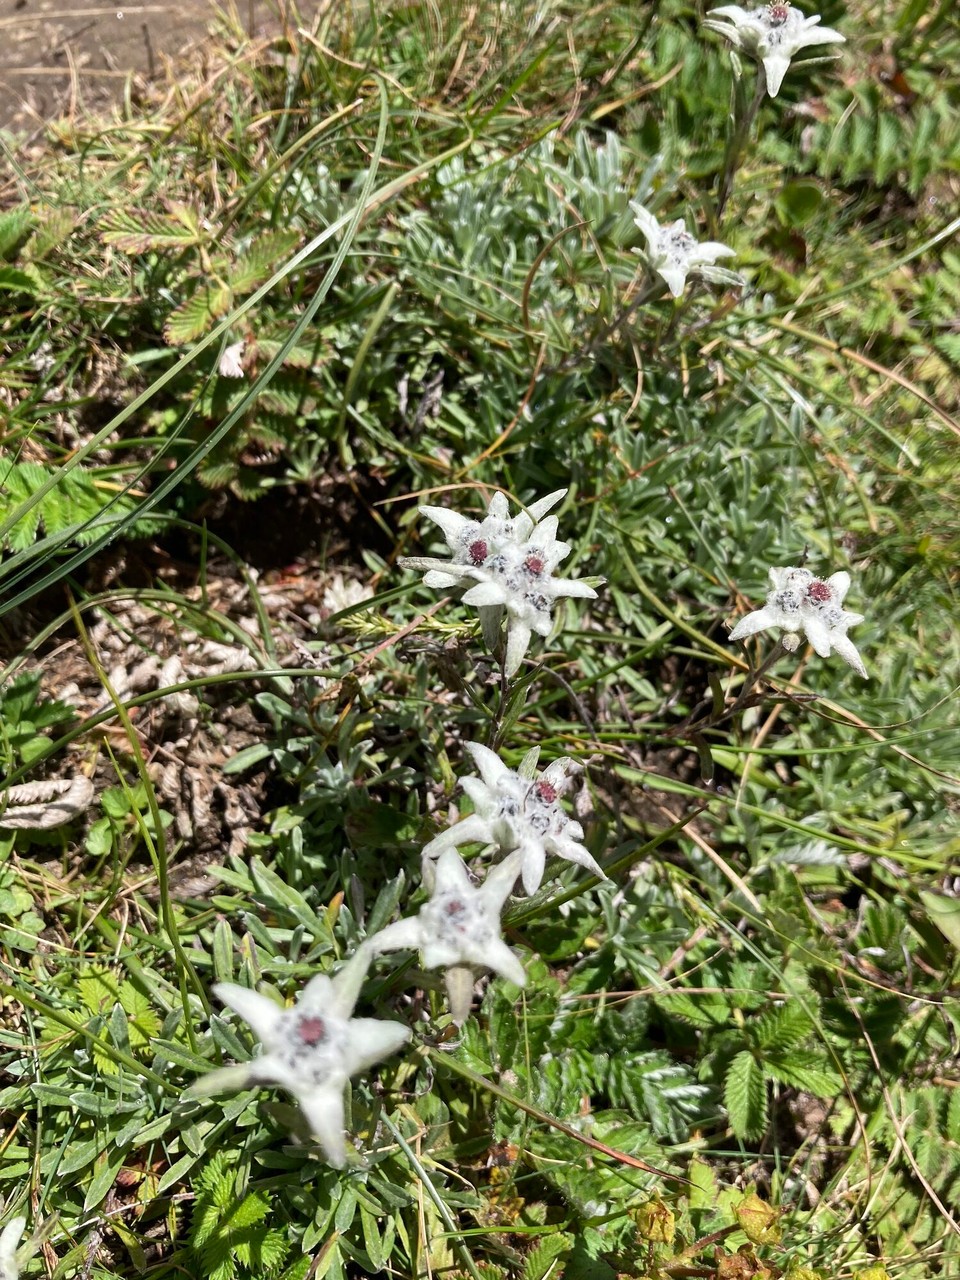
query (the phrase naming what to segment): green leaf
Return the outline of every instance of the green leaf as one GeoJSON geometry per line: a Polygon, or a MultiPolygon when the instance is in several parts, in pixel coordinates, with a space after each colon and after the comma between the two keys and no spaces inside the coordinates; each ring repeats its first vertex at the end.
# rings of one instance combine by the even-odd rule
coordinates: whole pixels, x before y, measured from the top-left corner
{"type": "Polygon", "coordinates": [[[28,205],[22,205],[9,210],[0,215],[0,258],[6,258],[12,256],[17,248],[28,236],[35,222],[35,218],[28,205]]]}
{"type": "Polygon", "coordinates": [[[929,917],[945,937],[955,948],[960,949],[960,899],[948,897],[928,891],[921,891],[919,895],[929,917]]]}
{"type": "Polygon", "coordinates": [[[724,1101],[734,1133],[738,1138],[747,1139],[760,1137],[766,1128],[767,1116],[767,1093],[763,1070],[751,1052],[745,1050],[736,1055],[728,1069],[724,1085],[724,1101]]]}
{"type": "Polygon", "coordinates": [[[233,301],[233,293],[226,284],[218,282],[198,289],[195,293],[168,316],[164,326],[164,337],[172,346],[195,340],[208,330],[216,320],[230,309],[233,301]]]}
{"type": "Polygon", "coordinates": [[[798,1046],[808,1039],[814,1029],[814,1025],[809,1015],[797,1000],[793,1000],[778,1008],[768,1010],[751,1024],[751,1037],[761,1051],[774,1050],[788,1050],[798,1046]]]}
{"type": "Polygon", "coordinates": [[[558,1259],[570,1251],[573,1244],[573,1236],[561,1232],[542,1237],[527,1256],[524,1267],[523,1280],[545,1280],[549,1276],[555,1276],[560,1274],[555,1265],[558,1259]]]}
{"type": "Polygon", "coordinates": [[[0,264],[0,289],[18,293],[26,293],[34,296],[42,286],[42,282],[35,272],[0,264]]]}
{"type": "Polygon", "coordinates": [[[147,210],[126,211],[114,210],[102,237],[105,244],[110,245],[129,255],[137,255],[158,249],[180,250],[202,244],[209,239],[208,233],[201,231],[194,215],[190,216],[183,206],[178,206],[170,215],[147,210]]]}
{"type": "Polygon", "coordinates": [[[788,1055],[770,1055],[764,1058],[764,1067],[768,1074],[782,1083],[804,1090],[822,1098],[832,1098],[838,1096],[843,1087],[842,1078],[831,1067],[827,1059],[815,1053],[795,1051],[788,1055]]]}
{"type": "Polygon", "coordinates": [[[807,178],[791,180],[785,184],[776,198],[775,203],[777,210],[785,224],[796,227],[804,224],[811,220],[820,209],[824,201],[824,195],[819,186],[814,180],[807,178]]]}
{"type": "Polygon", "coordinates": [[[230,272],[230,285],[237,294],[250,291],[269,278],[277,264],[287,257],[300,242],[300,235],[297,231],[283,230],[261,234],[256,237],[249,249],[239,259],[230,272]]]}

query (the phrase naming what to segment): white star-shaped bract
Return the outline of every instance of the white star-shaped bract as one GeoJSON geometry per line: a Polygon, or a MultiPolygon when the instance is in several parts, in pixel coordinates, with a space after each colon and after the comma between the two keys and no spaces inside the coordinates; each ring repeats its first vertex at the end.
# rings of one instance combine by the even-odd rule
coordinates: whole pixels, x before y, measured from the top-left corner
{"type": "Polygon", "coordinates": [[[569,757],[556,758],[539,776],[535,776],[540,747],[534,747],[525,755],[517,771],[510,770],[492,750],[478,743],[465,744],[481,776],[462,779],[462,787],[473,803],[475,812],[433,838],[422,851],[423,860],[438,858],[448,850],[472,842],[496,845],[502,853],[520,852],[522,884],[528,895],[537,891],[542,879],[548,853],[578,864],[603,880],[606,876],[581,841],[584,833],[580,823],[568,817],[561,804],[562,794],[581,767],[569,757]]]}
{"type": "Polygon", "coordinates": [[[9,1221],[0,1234],[0,1280],[18,1280],[20,1260],[18,1256],[20,1241],[26,1226],[26,1217],[18,1216],[9,1221]]]}
{"type": "Polygon", "coordinates": [[[263,1052],[245,1066],[244,1078],[238,1079],[233,1068],[228,1082],[235,1088],[253,1084],[277,1084],[295,1096],[330,1164],[341,1169],[347,1161],[344,1131],[344,1089],[349,1078],[399,1050],[411,1038],[410,1028],[398,1022],[351,1017],[371,958],[368,948],[361,948],[333,979],[322,973],[308,981],[294,1007],[285,1009],[266,996],[234,983],[215,984],[215,995],[248,1022],[262,1042],[263,1052]]]}
{"type": "Polygon", "coordinates": [[[511,518],[504,494],[495,494],[484,517],[479,521],[442,508],[422,505],[420,512],[439,526],[454,557],[449,561],[431,557],[406,557],[399,560],[401,567],[425,571],[424,585],[442,589],[467,586],[462,600],[478,609],[486,643],[493,651],[497,647],[503,613],[507,613],[507,642],[503,673],[509,678],[516,673],[526,653],[533,633],[546,637],[551,632],[553,600],[564,597],[596,598],[596,590],[581,581],[555,578],[552,573],[572,548],[557,539],[558,518],[545,513],[567,494],[565,489],[547,495],[511,518]]]}
{"type": "Polygon", "coordinates": [[[846,633],[849,628],[863,620],[863,615],[845,611],[842,604],[850,585],[850,575],[842,570],[823,581],[804,568],[789,567],[769,569],[772,588],[763,607],[746,615],[730,633],[729,640],[741,640],[771,627],[779,628],[786,633],[782,638],[783,647],[790,651],[796,650],[801,630],[820,657],[829,657],[833,650],[865,679],[867,672],[856,648],[846,633]]]}
{"type": "Polygon", "coordinates": [[[652,270],[664,280],[673,296],[678,297],[682,294],[688,274],[695,273],[710,279],[718,279],[724,282],[741,283],[741,278],[734,273],[714,267],[718,258],[736,255],[734,250],[718,242],[699,242],[687,230],[682,219],[663,226],[642,204],[631,202],[636,224],[646,238],[647,244],[646,256],[652,270]]]}
{"type": "Polygon", "coordinates": [[[749,10],[737,5],[722,6],[708,12],[703,21],[703,25],[728,39],[736,48],[742,49],[763,64],[768,96],[777,96],[792,59],[800,50],[810,46],[845,42],[845,37],[836,30],[819,26],[820,15],[808,17],[787,2],[771,3],[760,9],[749,10]]]}
{"type": "Polygon", "coordinates": [[[406,949],[419,949],[424,969],[446,969],[445,980],[452,1020],[460,1026],[468,1016],[477,973],[490,970],[519,986],[525,985],[526,976],[521,962],[502,939],[500,915],[520,871],[523,856],[518,851],[490,870],[480,887],[475,887],[457,850],[449,847],[437,860],[431,897],[418,914],[389,925],[365,943],[375,954],[406,949]]]}

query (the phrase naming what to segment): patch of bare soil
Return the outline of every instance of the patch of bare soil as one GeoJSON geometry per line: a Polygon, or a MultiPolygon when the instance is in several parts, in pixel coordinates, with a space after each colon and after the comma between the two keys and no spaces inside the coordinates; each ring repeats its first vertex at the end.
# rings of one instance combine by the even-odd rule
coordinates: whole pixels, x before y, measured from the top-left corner
{"type": "MultiPolygon", "coordinates": [[[[232,775],[223,768],[238,752],[266,739],[271,727],[254,703],[254,693],[271,685],[257,670],[318,665],[304,641],[313,638],[321,621],[344,604],[344,592],[358,592],[338,574],[330,578],[316,562],[298,574],[242,575],[233,563],[210,563],[202,586],[179,583],[168,603],[151,594],[116,591],[114,598],[87,617],[88,640],[114,694],[123,701],[198,679],[233,674],[236,679],[165,693],[128,713],[162,810],[173,817],[167,839],[176,853],[171,878],[172,893],[179,898],[199,898],[216,886],[209,868],[243,852],[251,832],[261,828],[264,815],[276,802],[267,765],[232,775]]],[[[130,782],[135,780],[134,758],[128,735],[117,717],[77,739],[70,750],[51,763],[48,777],[92,776],[95,794],[85,822],[99,818],[103,791],[119,786],[118,766],[130,782]]],[[[44,695],[69,703],[82,719],[110,710],[114,702],[79,637],[65,640],[32,664],[41,671],[44,695]]]]}
{"type": "Polygon", "coordinates": [[[102,109],[122,97],[129,81],[136,85],[165,76],[168,62],[201,45],[219,10],[230,11],[251,37],[282,29],[284,23],[304,21],[317,4],[304,0],[294,6],[291,0],[225,0],[219,5],[210,0],[103,0],[0,0],[0,128],[30,134],[57,117],[102,109]]]}

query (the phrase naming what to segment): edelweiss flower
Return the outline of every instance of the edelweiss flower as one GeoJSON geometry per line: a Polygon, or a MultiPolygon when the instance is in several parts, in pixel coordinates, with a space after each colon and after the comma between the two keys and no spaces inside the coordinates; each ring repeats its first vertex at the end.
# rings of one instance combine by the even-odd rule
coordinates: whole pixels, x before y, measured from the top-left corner
{"type": "Polygon", "coordinates": [[[233,983],[218,983],[214,988],[215,995],[252,1025],[265,1050],[248,1064],[206,1076],[192,1091],[195,1097],[225,1087],[241,1088],[251,1084],[278,1084],[296,1097],[329,1163],[340,1169],[347,1162],[344,1135],[344,1088],[349,1078],[400,1049],[412,1036],[409,1028],[397,1022],[351,1017],[372,954],[363,947],[333,979],[322,973],[309,980],[293,1008],[283,1009],[266,996],[233,983]]]}
{"type": "Polygon", "coordinates": [[[763,607],[746,615],[730,633],[729,640],[740,640],[773,626],[785,631],[782,642],[787,651],[794,651],[800,642],[798,634],[801,630],[820,657],[829,657],[832,649],[865,679],[867,672],[856,648],[845,632],[863,619],[863,615],[843,611],[842,604],[850,585],[850,575],[842,570],[825,580],[817,579],[807,568],[771,568],[769,572],[772,588],[763,607]]]}
{"type": "Polygon", "coordinates": [[[792,7],[788,0],[768,4],[759,10],[747,10],[737,5],[726,5],[709,11],[703,21],[704,26],[726,37],[736,48],[744,50],[763,65],[768,95],[773,97],[777,95],[792,58],[802,49],[815,45],[845,42],[845,37],[834,29],[818,27],[820,16],[805,17],[801,11],[792,7]]]}
{"type": "Polygon", "coordinates": [[[420,512],[440,527],[454,558],[450,561],[429,557],[406,557],[399,560],[401,567],[425,570],[424,583],[430,587],[445,589],[475,583],[463,594],[463,602],[478,607],[486,643],[492,650],[497,648],[503,612],[507,612],[507,646],[503,672],[509,678],[518,670],[534,632],[546,638],[551,630],[553,600],[564,597],[596,598],[595,590],[581,581],[555,579],[552,572],[571,550],[569,545],[557,540],[557,517],[545,515],[568,491],[562,490],[546,496],[511,518],[505,496],[495,493],[483,520],[473,520],[444,508],[422,506],[420,512]]]}
{"type": "Polygon", "coordinates": [[[536,778],[535,773],[540,747],[533,748],[524,757],[518,771],[511,771],[492,750],[479,744],[465,744],[482,777],[462,779],[462,787],[474,804],[475,812],[438,835],[421,851],[425,860],[439,857],[448,850],[473,841],[497,845],[505,854],[517,850],[521,855],[521,878],[526,893],[533,894],[541,884],[547,853],[583,866],[599,878],[607,877],[582,843],[583,829],[580,823],[567,817],[560,802],[561,795],[580,768],[569,756],[556,759],[536,778]]]}
{"type": "Polygon", "coordinates": [[[519,851],[490,870],[480,888],[474,888],[461,856],[451,847],[439,856],[431,898],[416,917],[409,917],[386,927],[365,944],[376,954],[409,948],[419,950],[424,968],[445,968],[445,979],[452,1021],[461,1026],[469,1014],[477,973],[490,969],[520,987],[527,979],[521,962],[501,938],[500,914],[520,871],[522,856],[519,851]]]}
{"type": "Polygon", "coordinates": [[[18,1280],[19,1274],[19,1243],[26,1226],[26,1218],[21,1215],[10,1220],[0,1234],[0,1280],[18,1280]]]}
{"type": "Polygon", "coordinates": [[[687,230],[683,220],[678,220],[664,227],[642,204],[631,202],[636,224],[647,240],[646,256],[652,269],[664,280],[673,296],[678,297],[682,294],[688,273],[694,272],[707,278],[725,282],[740,283],[742,279],[734,273],[713,266],[719,257],[734,256],[736,251],[718,242],[699,242],[687,230]]]}

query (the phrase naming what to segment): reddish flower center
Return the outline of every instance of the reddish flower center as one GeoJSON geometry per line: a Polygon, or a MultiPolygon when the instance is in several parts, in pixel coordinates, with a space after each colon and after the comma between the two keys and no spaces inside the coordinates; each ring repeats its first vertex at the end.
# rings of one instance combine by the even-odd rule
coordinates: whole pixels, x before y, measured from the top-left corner
{"type": "Polygon", "coordinates": [[[308,1016],[301,1019],[298,1025],[298,1033],[302,1042],[310,1047],[315,1046],[326,1037],[326,1027],[323,1019],[316,1016],[308,1016]]]}
{"type": "Polygon", "coordinates": [[[525,569],[533,575],[538,576],[543,573],[545,566],[543,559],[538,556],[528,556],[524,563],[525,569]]]}
{"type": "Polygon", "coordinates": [[[824,603],[828,601],[832,598],[832,591],[828,584],[815,578],[807,587],[807,593],[810,599],[818,603],[824,603]]]}
{"type": "Polygon", "coordinates": [[[445,905],[445,911],[446,915],[452,918],[461,915],[464,911],[464,904],[458,900],[450,900],[445,905]]]}
{"type": "Polygon", "coordinates": [[[790,11],[790,4],[788,3],[772,3],[767,6],[767,13],[769,21],[775,25],[781,25],[787,21],[790,11]]]}
{"type": "Polygon", "coordinates": [[[540,799],[546,803],[553,803],[557,798],[557,792],[556,788],[546,781],[540,781],[535,785],[535,790],[540,799]]]}
{"type": "Polygon", "coordinates": [[[476,566],[482,565],[486,559],[488,554],[488,548],[486,542],[481,539],[479,539],[470,544],[468,551],[471,562],[476,566]]]}

